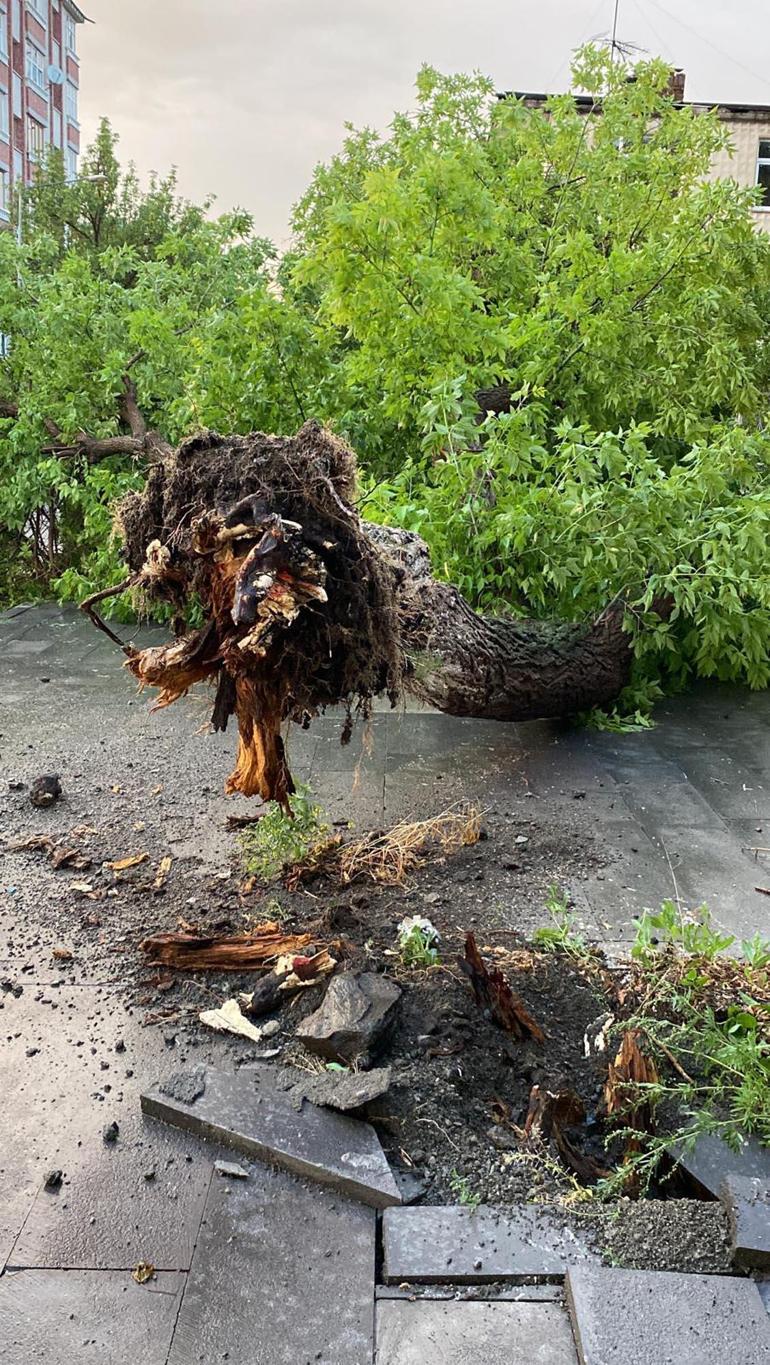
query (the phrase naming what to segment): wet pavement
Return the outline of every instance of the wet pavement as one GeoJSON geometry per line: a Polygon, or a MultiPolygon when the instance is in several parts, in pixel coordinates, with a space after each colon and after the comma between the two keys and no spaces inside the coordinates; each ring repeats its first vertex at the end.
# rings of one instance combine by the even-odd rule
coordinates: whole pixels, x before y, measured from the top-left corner
{"type": "MultiPolygon", "coordinates": [[[[76,903],[49,869],[5,858],[0,869],[0,1360],[150,1365],[191,1365],[197,1361],[369,1361],[374,1317],[374,1217],[372,1211],[254,1164],[242,1189],[211,1172],[226,1151],[140,1114],[139,1093],[178,1065],[222,1062],[221,1040],[191,1039],[160,1027],[144,1027],[143,1011],[125,1000],[120,953],[100,951],[98,918],[117,913],[120,901],[99,901],[91,948],[64,967],[50,953],[76,903]],[[154,1264],[158,1277],[142,1287],[129,1274],[139,1260],[154,1264]],[[277,1319],[283,1324],[280,1350],[265,1329],[277,1319]],[[105,1143],[102,1132],[113,1121],[120,1127],[117,1143],[105,1143]],[[43,1188],[52,1169],[63,1171],[59,1190],[43,1188]],[[328,1310],[338,1283],[345,1312],[328,1310]],[[233,1216],[246,1199],[249,1217],[233,1216]]],[[[376,712],[368,740],[339,748],[339,722],[330,716],[289,738],[292,764],[332,815],[363,825],[434,814],[460,799],[582,830],[603,850],[602,864],[577,860],[567,888],[588,935],[606,943],[631,937],[633,914],[670,896],[691,907],[707,901],[715,921],[740,938],[770,930],[770,863],[770,693],[751,694],[724,687],[704,687],[660,706],[655,730],[637,735],[593,734],[548,724],[508,725],[452,719],[421,711],[376,712]]],[[[248,805],[222,797],[223,781],[232,764],[233,735],[203,735],[209,704],[205,693],[154,716],[120,665],[120,654],[75,611],[45,605],[0,616],[0,834],[10,835],[80,826],[111,830],[110,857],[153,840],[195,879],[224,877],[234,838],[225,828],[225,813],[248,805]],[[33,811],[21,787],[44,770],[60,772],[67,799],[56,812],[33,811]]],[[[411,1360],[392,1345],[403,1336],[404,1309],[387,1310],[386,1360],[411,1360]]],[[[553,1361],[570,1358],[569,1338],[555,1334],[553,1361]]],[[[147,630],[140,642],[164,637],[147,630]]]]}

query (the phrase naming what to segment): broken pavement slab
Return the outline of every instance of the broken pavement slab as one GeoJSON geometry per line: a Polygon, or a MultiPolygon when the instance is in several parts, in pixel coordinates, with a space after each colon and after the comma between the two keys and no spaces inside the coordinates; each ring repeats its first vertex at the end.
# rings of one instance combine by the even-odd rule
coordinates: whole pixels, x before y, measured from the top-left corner
{"type": "Polygon", "coordinates": [[[226,1360],[231,1365],[369,1365],[373,1351],[373,1288],[375,1273],[376,1217],[374,1211],[282,1173],[264,1167],[254,1169],[248,1183],[219,1180],[212,1183],[167,1365],[189,1365],[226,1360]]]}
{"type": "Polygon", "coordinates": [[[191,1104],[166,1095],[161,1087],[141,1095],[143,1113],[204,1137],[216,1140],[259,1159],[334,1188],[378,1209],[401,1203],[401,1195],[375,1131],[370,1125],[304,1102],[296,1109],[289,1094],[278,1089],[270,1076],[262,1070],[241,1068],[237,1074],[206,1071],[204,1092],[191,1104]]]}
{"type": "Polygon", "coordinates": [[[724,1182],[720,1196],[728,1216],[733,1263],[741,1269],[770,1270],[770,1185],[761,1179],[730,1175],[724,1182]]]}
{"type": "Polygon", "coordinates": [[[586,1260],[592,1254],[588,1245],[568,1227],[533,1204],[501,1209],[483,1206],[473,1210],[459,1206],[406,1207],[387,1209],[383,1215],[384,1283],[460,1284],[562,1280],[569,1265],[586,1260]]]}
{"type": "Polygon", "coordinates": [[[695,1184],[700,1193],[704,1192],[714,1198],[718,1198],[725,1180],[730,1176],[760,1180],[770,1186],[770,1149],[750,1137],[744,1137],[738,1150],[733,1148],[715,1134],[705,1133],[697,1139],[692,1149],[682,1148],[676,1155],[677,1164],[695,1184]]]}
{"type": "Polygon", "coordinates": [[[333,978],[318,1009],[299,1023],[295,1035],[309,1050],[321,1056],[345,1063],[372,1051],[391,1025],[402,994],[400,987],[386,976],[368,972],[345,972],[333,978]]]}
{"type": "Polygon", "coordinates": [[[562,1306],[551,1303],[480,1302],[450,1302],[424,1299],[413,1301],[401,1300],[378,1300],[376,1311],[377,1363],[381,1365],[487,1365],[497,1361],[510,1365],[578,1365],[568,1318],[562,1306]]]}
{"type": "Polygon", "coordinates": [[[730,1277],[627,1270],[590,1265],[570,1266],[566,1282],[567,1299],[581,1365],[725,1365],[767,1365],[770,1360],[770,1322],[755,1284],[748,1280],[730,1277]]]}
{"type": "Polygon", "coordinates": [[[359,1072],[349,1072],[329,1071],[304,1077],[290,1089],[293,1104],[297,1107],[305,1099],[313,1104],[345,1112],[357,1110],[383,1096],[390,1087],[392,1075],[389,1067],[359,1072]]]}

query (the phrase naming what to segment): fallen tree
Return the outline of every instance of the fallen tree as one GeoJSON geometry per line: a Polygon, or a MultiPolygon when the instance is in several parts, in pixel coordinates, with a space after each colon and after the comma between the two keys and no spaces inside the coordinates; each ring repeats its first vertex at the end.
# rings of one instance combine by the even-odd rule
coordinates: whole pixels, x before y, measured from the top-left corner
{"type": "Polygon", "coordinates": [[[386,693],[393,704],[405,692],[449,714],[511,721],[563,716],[612,701],[628,681],[632,642],[623,628],[624,603],[615,601],[597,620],[581,623],[536,622],[478,616],[453,586],[433,578],[426,544],[415,534],[363,522],[356,508],[356,462],[352,450],[316,422],[308,422],[295,437],[196,435],[174,451],[160,448],[143,490],[125,497],[117,513],[129,574],[121,583],[88,599],[82,607],[120,644],[95,611],[97,602],[130,590],[146,604],[170,602],[176,614],[176,638],[167,645],[139,650],[123,644],[127,666],[141,684],[158,689],[157,708],[168,706],[197,682],[209,680],[215,689],[211,724],[223,731],[234,713],[239,731],[237,762],[226,789],[287,803],[293,787],[281,733],[287,720],[306,726],[324,708],[341,704],[348,710],[342,740],[349,738],[354,715],[368,716],[374,696],[386,693]],[[190,607],[200,605],[204,623],[194,631],[185,628],[190,607]]]}

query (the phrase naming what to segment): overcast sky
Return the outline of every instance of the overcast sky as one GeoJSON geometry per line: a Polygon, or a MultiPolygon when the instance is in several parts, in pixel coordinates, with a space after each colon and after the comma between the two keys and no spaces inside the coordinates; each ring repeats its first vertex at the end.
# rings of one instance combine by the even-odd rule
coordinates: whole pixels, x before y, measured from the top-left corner
{"type": "MultiPolygon", "coordinates": [[[[82,68],[81,121],[86,142],[93,134],[99,117],[106,114],[120,133],[122,158],[135,160],[141,173],[177,166],[181,190],[192,199],[213,192],[221,210],[242,204],[255,214],[257,230],[285,244],[290,206],[307,184],[314,166],[339,147],[345,120],[385,128],[393,111],[411,106],[415,72],[426,61],[446,71],[479,69],[492,76],[499,88],[537,91],[566,89],[571,51],[585,40],[609,33],[614,0],[536,0],[535,4],[514,0],[129,0],[78,0],[95,23],[79,30],[82,68]]],[[[618,36],[687,69],[687,97],[696,100],[770,103],[770,11],[765,0],[621,0],[618,36]]]]}

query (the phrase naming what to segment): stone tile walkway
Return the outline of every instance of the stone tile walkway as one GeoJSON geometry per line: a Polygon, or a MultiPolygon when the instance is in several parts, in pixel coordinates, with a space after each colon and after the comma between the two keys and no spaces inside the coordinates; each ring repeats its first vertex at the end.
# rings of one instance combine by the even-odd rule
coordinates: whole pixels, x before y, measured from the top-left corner
{"type": "MultiPolygon", "coordinates": [[[[189,1058],[125,1007],[116,973],[97,974],[85,959],[63,979],[35,932],[36,882],[9,888],[0,866],[0,977],[12,943],[24,940],[23,994],[0,994],[0,1361],[152,1365],[332,1363],[371,1365],[376,1327],[379,1365],[432,1365],[433,1359],[471,1365],[496,1357],[572,1365],[576,1357],[564,1305],[533,1294],[533,1301],[473,1303],[377,1298],[375,1323],[375,1211],[256,1164],[243,1185],[213,1174],[213,1162],[229,1152],[141,1114],[139,1092],[179,1065],[221,1063],[220,1053],[204,1041],[189,1058]],[[157,1278],[140,1287],[129,1272],[140,1259],[157,1266],[157,1278]],[[45,1174],[56,1167],[64,1174],[59,1191],[44,1190],[45,1174]],[[102,1127],[119,1122],[118,1144],[103,1143],[102,1127]]],[[[770,844],[770,695],[706,687],[659,708],[657,729],[641,735],[596,735],[545,724],[503,726],[416,712],[375,714],[372,752],[338,746],[339,724],[331,717],[290,738],[297,775],[311,781],[328,809],[364,823],[434,813],[462,795],[492,808],[558,816],[577,811],[608,855],[605,869],[577,874],[570,891],[591,933],[604,940],[628,938],[633,914],[675,893],[691,906],[707,900],[717,921],[739,936],[770,931],[770,900],[754,889],[770,881],[770,844]]],[[[104,805],[114,779],[137,801],[162,784],[156,816],[175,859],[189,859],[214,873],[223,865],[223,779],[231,765],[232,737],[193,735],[206,718],[206,701],[195,697],[159,717],[149,716],[113,649],[77,612],[46,605],[0,616],[0,772],[26,781],[44,769],[67,773],[68,821],[86,820],[104,805]]],[[[0,783],[0,830],[15,831],[17,797],[0,783]]]]}

